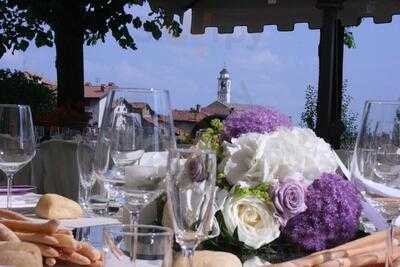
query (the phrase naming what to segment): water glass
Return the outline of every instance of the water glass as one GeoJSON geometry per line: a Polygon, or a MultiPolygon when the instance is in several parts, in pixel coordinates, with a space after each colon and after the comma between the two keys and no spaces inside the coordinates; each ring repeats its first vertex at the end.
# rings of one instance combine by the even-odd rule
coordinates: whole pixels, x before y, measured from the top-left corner
{"type": "Polygon", "coordinates": [[[173,255],[172,256],[173,231],[169,228],[157,226],[143,225],[139,225],[133,229],[131,225],[115,225],[105,227],[103,234],[104,267],[111,267],[172,267],[173,255]]]}
{"type": "Polygon", "coordinates": [[[130,211],[130,221],[132,225],[138,224],[141,208],[154,201],[165,189],[165,183],[168,155],[168,151],[176,146],[169,94],[167,90],[122,88],[110,91],[106,101],[96,154],[96,176],[106,188],[111,186],[116,190],[121,192],[125,197],[123,202],[130,211]]]}
{"type": "Polygon", "coordinates": [[[216,157],[214,153],[210,151],[191,149],[177,149],[170,152],[168,172],[169,176],[168,183],[168,201],[174,227],[176,240],[181,246],[184,256],[187,257],[190,266],[193,266],[193,256],[195,249],[200,242],[208,237],[211,227],[213,216],[213,207],[215,195],[216,169],[216,157]]]}
{"type": "Polygon", "coordinates": [[[76,152],[78,169],[79,173],[80,181],[80,188],[82,188],[83,193],[79,198],[81,204],[86,212],[89,212],[90,199],[92,187],[93,187],[95,183],[94,164],[94,159],[96,143],[96,140],[91,139],[89,136],[83,136],[79,143],[78,143],[76,152]]]}
{"type": "MultiPolygon", "coordinates": [[[[352,179],[357,188],[367,202],[377,210],[387,222],[390,229],[389,234],[393,233],[392,221],[400,215],[400,129],[400,101],[367,101],[365,105],[361,128],[357,139],[356,146],[351,165],[352,179]]],[[[392,257],[392,236],[389,236],[387,259],[389,265],[391,265],[392,257]]]]}

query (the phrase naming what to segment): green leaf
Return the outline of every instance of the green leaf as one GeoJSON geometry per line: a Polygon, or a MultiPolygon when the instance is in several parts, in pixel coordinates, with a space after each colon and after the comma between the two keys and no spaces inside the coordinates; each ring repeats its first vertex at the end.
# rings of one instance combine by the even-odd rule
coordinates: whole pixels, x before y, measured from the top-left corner
{"type": "Polygon", "coordinates": [[[233,192],[234,196],[242,198],[244,197],[251,196],[256,197],[262,201],[267,202],[271,201],[271,199],[269,195],[269,192],[271,185],[267,183],[262,183],[258,185],[253,187],[244,187],[236,186],[233,192]]]}

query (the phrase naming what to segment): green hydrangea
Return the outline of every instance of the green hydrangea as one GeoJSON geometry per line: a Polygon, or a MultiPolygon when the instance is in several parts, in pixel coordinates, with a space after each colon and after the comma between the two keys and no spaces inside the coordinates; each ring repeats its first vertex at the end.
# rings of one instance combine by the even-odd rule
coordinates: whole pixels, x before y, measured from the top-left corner
{"type": "Polygon", "coordinates": [[[235,187],[234,192],[234,196],[239,197],[243,197],[252,196],[256,197],[265,202],[270,202],[271,200],[270,195],[269,197],[269,192],[271,185],[268,183],[262,183],[258,185],[253,187],[241,187],[239,186],[235,187]]]}
{"type": "Polygon", "coordinates": [[[221,137],[223,132],[223,123],[218,119],[213,119],[210,123],[210,127],[205,130],[200,137],[200,141],[202,142],[201,146],[202,145],[209,149],[213,150],[216,154],[219,163],[223,158],[223,150],[221,137]]]}

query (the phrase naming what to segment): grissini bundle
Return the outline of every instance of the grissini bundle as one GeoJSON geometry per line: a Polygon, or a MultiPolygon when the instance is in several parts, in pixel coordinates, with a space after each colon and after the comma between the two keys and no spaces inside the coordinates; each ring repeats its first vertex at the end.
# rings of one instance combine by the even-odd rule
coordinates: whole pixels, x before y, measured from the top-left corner
{"type": "Polygon", "coordinates": [[[71,230],[59,229],[60,222],[57,220],[50,220],[44,223],[37,223],[32,221],[24,216],[14,212],[0,209],[0,247],[3,243],[7,244],[10,243],[25,244],[30,245],[35,247],[41,262],[43,256],[44,263],[48,266],[54,266],[58,261],[86,266],[97,267],[103,267],[103,261],[101,253],[86,242],[80,242],[74,239],[71,230]]]}
{"type": "Polygon", "coordinates": [[[91,260],[86,257],[76,252],[74,252],[70,254],[65,253],[60,255],[58,258],[62,260],[77,264],[82,265],[87,265],[91,264],[91,260]]]}
{"type": "Polygon", "coordinates": [[[16,232],[17,237],[23,241],[25,241],[35,243],[43,244],[51,246],[57,246],[60,244],[58,240],[54,236],[36,233],[22,233],[16,232]]]}
{"type": "Polygon", "coordinates": [[[81,247],[78,251],[79,253],[88,258],[92,261],[97,261],[101,259],[101,254],[98,250],[93,248],[89,243],[85,242],[81,242],[81,247]]]}
{"type": "Polygon", "coordinates": [[[14,241],[16,242],[20,241],[20,240],[14,232],[9,229],[9,228],[4,225],[0,223],[0,241],[14,241]]]}
{"type": "Polygon", "coordinates": [[[58,244],[54,246],[56,246],[66,248],[68,248],[74,251],[77,251],[80,247],[80,242],[74,239],[72,236],[63,234],[55,234],[51,236],[54,237],[58,242],[58,244]]]}
{"type": "Polygon", "coordinates": [[[55,249],[53,247],[37,243],[34,244],[40,249],[40,250],[43,257],[54,258],[59,257],[60,253],[55,249]]]}
{"type": "Polygon", "coordinates": [[[30,219],[23,215],[13,211],[5,209],[0,209],[0,218],[4,219],[19,220],[26,221],[30,221],[28,220],[30,219]]]}
{"type": "Polygon", "coordinates": [[[386,240],[387,232],[385,231],[381,231],[362,238],[358,239],[328,250],[321,251],[302,258],[290,261],[277,264],[274,264],[270,267],[296,267],[300,266],[305,267],[310,267],[322,264],[328,261],[335,259],[344,258],[361,254],[365,254],[371,252],[384,248],[386,240]]]}
{"type": "Polygon", "coordinates": [[[1,219],[0,222],[9,228],[14,231],[23,232],[30,232],[47,234],[51,235],[57,232],[60,222],[57,220],[50,220],[44,223],[36,223],[28,221],[13,220],[1,219]]]}
{"type": "MultiPolygon", "coordinates": [[[[377,251],[367,253],[343,258],[334,259],[318,265],[318,267],[358,267],[370,265],[376,265],[385,263],[386,257],[386,247],[377,251]]],[[[397,259],[400,255],[400,247],[393,247],[393,258],[397,259]]]]}

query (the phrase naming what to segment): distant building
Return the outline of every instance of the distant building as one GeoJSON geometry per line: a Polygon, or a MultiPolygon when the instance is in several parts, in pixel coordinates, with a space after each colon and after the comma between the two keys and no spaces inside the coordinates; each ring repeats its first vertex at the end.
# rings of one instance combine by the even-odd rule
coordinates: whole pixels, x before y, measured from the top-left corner
{"type": "MultiPolygon", "coordinates": [[[[225,67],[219,72],[217,87],[217,93],[216,100],[208,105],[203,107],[199,105],[196,105],[189,110],[184,110],[174,109],[172,113],[177,135],[185,133],[194,136],[197,130],[208,126],[210,121],[215,118],[224,119],[233,111],[247,108],[250,105],[231,103],[231,81],[230,74],[225,67]]],[[[104,98],[110,90],[118,88],[118,86],[112,82],[106,84],[94,85],[87,81],[84,85],[84,97],[85,111],[91,114],[92,118],[89,123],[92,125],[98,125],[99,115],[99,106],[100,100],[104,98]]],[[[141,114],[143,126],[153,123],[151,119],[153,111],[151,109],[146,103],[127,103],[130,111],[141,114]]],[[[55,84],[42,78],[42,81],[53,88],[56,88],[55,84]]],[[[30,72],[25,75],[32,75],[30,72]]]]}
{"type": "Polygon", "coordinates": [[[108,84],[92,85],[89,81],[84,84],[84,98],[85,112],[91,113],[91,119],[88,123],[92,125],[97,125],[98,124],[99,112],[99,100],[106,96],[107,93],[113,89],[118,88],[113,82],[109,82],[108,84]]]}
{"type": "Polygon", "coordinates": [[[189,110],[179,110],[177,109],[173,110],[173,114],[174,124],[178,135],[183,133],[190,134],[194,137],[195,133],[202,128],[208,127],[210,121],[215,118],[224,119],[235,110],[240,110],[248,108],[250,105],[234,103],[231,103],[231,82],[230,75],[227,69],[225,67],[219,72],[217,92],[217,100],[204,107],[197,105],[189,110]]]}
{"type": "Polygon", "coordinates": [[[222,103],[225,104],[229,104],[231,99],[231,82],[229,73],[226,68],[224,68],[220,71],[220,75],[218,78],[218,89],[217,100],[222,103]]]}

